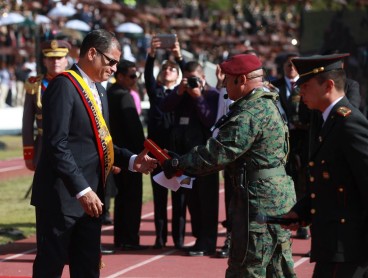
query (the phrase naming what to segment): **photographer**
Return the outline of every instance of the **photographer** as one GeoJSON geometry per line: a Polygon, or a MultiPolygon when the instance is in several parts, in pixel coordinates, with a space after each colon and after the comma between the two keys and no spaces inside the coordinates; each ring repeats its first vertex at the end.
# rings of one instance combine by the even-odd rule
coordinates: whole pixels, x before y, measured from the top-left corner
{"type": "MultiPolygon", "coordinates": [[[[185,64],[183,71],[183,78],[178,88],[166,97],[164,98],[161,106],[162,110],[167,112],[174,111],[175,121],[170,137],[170,147],[169,149],[179,154],[187,153],[190,149],[197,145],[204,144],[211,135],[210,127],[215,123],[217,112],[219,92],[214,88],[207,85],[205,79],[203,69],[198,62],[192,61],[185,64]]],[[[218,172],[204,177],[199,177],[194,180],[192,189],[186,191],[187,202],[189,211],[191,215],[192,234],[196,239],[195,245],[188,250],[188,256],[199,256],[210,255],[214,253],[216,248],[218,216],[218,201],[219,181],[218,172]]]]}

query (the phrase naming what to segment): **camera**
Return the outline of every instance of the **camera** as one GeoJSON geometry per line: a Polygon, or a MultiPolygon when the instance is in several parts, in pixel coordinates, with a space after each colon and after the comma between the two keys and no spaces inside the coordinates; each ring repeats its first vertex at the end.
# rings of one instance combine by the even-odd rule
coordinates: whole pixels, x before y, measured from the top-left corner
{"type": "Polygon", "coordinates": [[[200,78],[194,76],[192,77],[188,77],[187,80],[187,86],[191,88],[198,88],[200,86],[201,80],[200,78]]]}

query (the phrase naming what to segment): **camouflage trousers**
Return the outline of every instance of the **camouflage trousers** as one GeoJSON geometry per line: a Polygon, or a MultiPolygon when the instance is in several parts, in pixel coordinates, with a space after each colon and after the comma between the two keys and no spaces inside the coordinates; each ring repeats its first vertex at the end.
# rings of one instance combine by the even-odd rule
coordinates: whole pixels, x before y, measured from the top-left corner
{"type": "MultiPolygon", "coordinates": [[[[246,252],[246,256],[244,264],[235,263],[238,261],[243,261],[238,259],[233,261],[230,256],[228,263],[228,267],[226,271],[226,278],[269,278],[296,277],[293,267],[294,265],[292,255],[290,236],[290,232],[281,228],[279,225],[265,225],[268,227],[262,232],[249,231],[248,251],[246,252]]],[[[237,242],[231,242],[231,246],[236,246],[237,242]]]]}

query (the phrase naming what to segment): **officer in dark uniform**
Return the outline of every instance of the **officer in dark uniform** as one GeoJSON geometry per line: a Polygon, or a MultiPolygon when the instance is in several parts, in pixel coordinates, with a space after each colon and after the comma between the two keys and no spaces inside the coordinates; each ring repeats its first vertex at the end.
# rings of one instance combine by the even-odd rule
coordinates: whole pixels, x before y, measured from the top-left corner
{"type": "Polygon", "coordinates": [[[43,93],[46,89],[50,80],[58,74],[66,70],[68,63],[67,56],[72,46],[66,41],[62,40],[54,40],[50,41],[47,41],[42,44],[43,62],[47,73],[34,76],[28,78],[25,84],[25,89],[26,93],[24,106],[22,132],[23,146],[23,151],[25,163],[27,168],[34,171],[37,165],[41,151],[42,121],[42,105],[41,100],[43,93]],[[34,134],[34,123],[36,119],[37,135],[34,134]]]}
{"type": "Polygon", "coordinates": [[[297,82],[304,102],[309,108],[319,110],[322,114],[324,122],[312,144],[310,160],[308,164],[308,193],[283,217],[288,218],[299,218],[298,224],[289,225],[288,229],[295,229],[300,225],[311,225],[312,244],[311,249],[311,261],[316,262],[313,277],[317,278],[334,277],[338,278],[353,277],[368,277],[368,238],[367,234],[368,218],[368,122],[361,112],[350,103],[344,93],[344,88],[346,76],[342,66],[342,59],[350,54],[334,54],[336,55],[315,56],[291,59],[300,76],[297,82]]]}

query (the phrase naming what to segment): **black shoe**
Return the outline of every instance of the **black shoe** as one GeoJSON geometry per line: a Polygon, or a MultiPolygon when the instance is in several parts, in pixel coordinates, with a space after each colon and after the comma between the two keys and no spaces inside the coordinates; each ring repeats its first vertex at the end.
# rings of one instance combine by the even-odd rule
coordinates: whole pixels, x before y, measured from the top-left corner
{"type": "Polygon", "coordinates": [[[229,253],[231,240],[231,236],[230,232],[227,232],[226,234],[226,238],[224,244],[224,246],[220,249],[216,251],[216,257],[219,258],[227,258],[229,257],[229,253]]]}
{"type": "Polygon", "coordinates": [[[219,258],[228,258],[229,256],[229,248],[227,246],[223,246],[221,249],[216,251],[216,257],[219,258]]]}
{"type": "Polygon", "coordinates": [[[148,249],[148,246],[139,245],[138,243],[138,245],[130,244],[122,244],[120,248],[122,249],[120,250],[127,251],[138,251],[148,249]]]}
{"type": "Polygon", "coordinates": [[[114,254],[115,252],[115,250],[103,248],[101,245],[101,254],[106,255],[114,254]]]}
{"type": "Polygon", "coordinates": [[[161,249],[165,247],[167,245],[165,243],[157,242],[156,242],[154,246],[151,248],[156,249],[161,249]]]}

